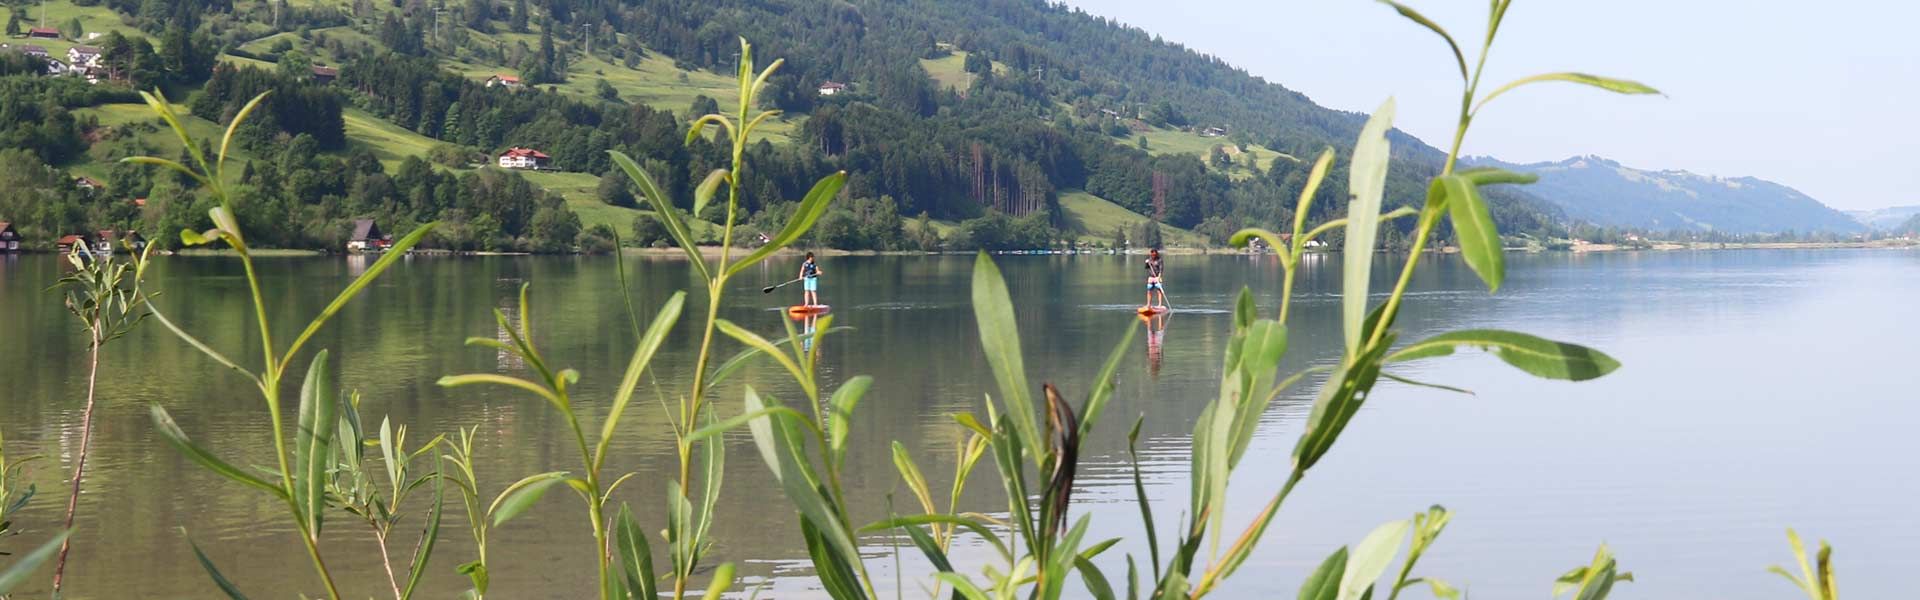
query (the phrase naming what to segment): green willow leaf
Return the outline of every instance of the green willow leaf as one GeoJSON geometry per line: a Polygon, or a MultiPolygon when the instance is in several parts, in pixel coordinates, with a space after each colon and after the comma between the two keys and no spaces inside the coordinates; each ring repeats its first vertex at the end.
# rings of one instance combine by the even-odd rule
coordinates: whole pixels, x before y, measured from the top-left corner
{"type": "Polygon", "coordinates": [[[410,564],[407,581],[400,600],[410,600],[424,575],[437,541],[444,507],[444,494],[443,477],[437,472],[429,476],[434,484],[433,504],[430,509],[425,527],[416,546],[416,550],[410,564]]]}
{"type": "Polygon", "coordinates": [[[363,291],[386,270],[406,255],[409,250],[420,242],[437,226],[438,222],[431,222],[420,226],[396,242],[377,260],[337,295],[308,325],[282,355],[281,370],[287,360],[295,356],[304,343],[317,333],[326,322],[344,308],[346,304],[363,291]]]}
{"type": "Polygon", "coordinates": [[[1365,401],[1377,380],[1386,350],[1391,346],[1394,335],[1388,332],[1376,347],[1344,364],[1330,376],[1317,397],[1304,429],[1293,452],[1294,471],[1305,472],[1326,454],[1365,401]]]}
{"type": "Polygon", "coordinates": [[[1475,167],[1456,172],[1457,175],[1465,177],[1477,186],[1483,186],[1501,184],[1530,184],[1538,181],[1540,176],[1530,173],[1520,173],[1494,167],[1475,167]]]}
{"type": "Polygon", "coordinates": [[[715,570],[710,584],[702,598],[723,598],[726,590],[730,588],[734,582],[735,565],[731,562],[726,562],[719,565],[715,570]]]}
{"type": "MultiPolygon", "coordinates": [[[[985,251],[978,253],[972,278],[972,303],[982,347],[997,382],[1014,429],[1020,440],[1038,440],[1045,439],[1039,432],[1024,363],[1012,302],[1003,275],[985,251]]],[[[1040,460],[1039,453],[1033,453],[1033,459],[1040,460]]]]}
{"type": "Polygon", "coordinates": [[[193,443],[162,406],[156,403],[150,406],[150,415],[157,431],[177,450],[191,460],[216,473],[235,481],[270,493],[282,499],[287,498],[288,491],[266,481],[252,474],[232,466],[193,443]]]}
{"type": "Polygon", "coordinates": [[[658,596],[653,563],[649,542],[635,519],[629,506],[623,503],[616,519],[615,540],[629,598],[637,600],[652,599],[658,596]]]}
{"type": "Polygon", "coordinates": [[[1602,352],[1580,345],[1549,340],[1522,333],[1499,330],[1463,330],[1443,334],[1410,344],[1387,356],[1387,362],[1401,362],[1450,355],[1459,347],[1481,348],[1495,354],[1500,360],[1525,372],[1543,378],[1574,381],[1584,381],[1604,376],[1619,368],[1620,363],[1602,352]]]}
{"type": "Polygon", "coordinates": [[[241,124],[245,122],[262,101],[270,94],[272,90],[268,90],[257,95],[247,103],[243,107],[231,120],[223,135],[216,162],[215,177],[219,178],[223,174],[224,164],[229,153],[230,143],[241,124]]]}
{"type": "Polygon", "coordinates": [[[1359,600],[1364,594],[1368,594],[1396,557],[1400,546],[1407,537],[1412,522],[1403,519],[1383,524],[1375,528],[1354,547],[1340,579],[1337,600],[1359,600]]]}
{"type": "Polygon", "coordinates": [[[843,463],[846,449],[845,441],[849,433],[852,416],[858,404],[872,385],[874,380],[871,376],[860,375],[853,378],[842,384],[832,395],[829,402],[830,414],[827,425],[829,449],[835,464],[843,463]]]}
{"type": "Polygon", "coordinates": [[[555,485],[563,482],[566,478],[567,472],[556,471],[532,475],[508,486],[487,510],[493,518],[493,526],[498,527],[528,510],[555,485]]]}
{"type": "Polygon", "coordinates": [[[1482,98],[1473,108],[1470,114],[1476,114],[1483,107],[1497,97],[1512,90],[1529,84],[1547,82],[1567,82],[1586,85],[1621,94],[1662,94],[1659,90],[1638,82],[1627,80],[1574,72],[1561,72],[1535,75],[1519,79],[1504,85],[1482,98]]]}
{"type": "Polygon", "coordinates": [[[660,309],[635,348],[625,373],[603,423],[601,434],[595,452],[595,464],[604,459],[620,419],[630,401],[642,375],[646,372],[652,358],[663,344],[681,314],[686,296],[686,291],[676,291],[660,309]]]}
{"type": "Polygon", "coordinates": [[[1461,49],[1452,37],[1438,24],[1410,7],[1391,0],[1378,0],[1392,7],[1402,16],[1432,31],[1443,38],[1456,59],[1460,74],[1465,82],[1469,77],[1468,68],[1461,49]]]}
{"type": "MultiPolygon", "coordinates": [[[[247,600],[247,598],[230,579],[225,576],[195,542],[189,537],[188,542],[199,564],[212,580],[230,600],[247,600]]],[[[5,592],[1,589],[0,594],[5,592]]]]}
{"type": "Polygon", "coordinates": [[[954,525],[972,532],[997,551],[1002,559],[1012,562],[1014,558],[1011,552],[994,530],[979,521],[958,516],[942,514],[901,516],[868,524],[859,530],[864,533],[872,533],[898,528],[917,527],[922,525],[937,524],[954,525]]]}
{"type": "Polygon", "coordinates": [[[1462,175],[1449,175],[1435,178],[1428,193],[1443,195],[1465,263],[1489,286],[1489,292],[1496,292],[1504,278],[1504,261],[1503,248],[1496,226],[1485,201],[1472,181],[1462,175]]]}
{"type": "Polygon", "coordinates": [[[1350,172],[1350,190],[1343,262],[1342,320],[1347,358],[1351,359],[1361,352],[1361,324],[1366,314],[1371,272],[1391,145],[1387,138],[1395,114],[1395,101],[1390,97],[1377,109],[1364,126],[1355,145],[1350,172]]]}
{"type": "Polygon", "coordinates": [[[1303,583],[1297,596],[1298,600],[1337,600],[1339,588],[1348,560],[1348,549],[1343,546],[1328,557],[1315,569],[1303,583]]]}
{"type": "Polygon", "coordinates": [[[661,222],[675,242],[688,257],[693,269],[698,272],[703,281],[711,281],[713,277],[688,228],[681,220],[672,204],[649,174],[642,169],[625,153],[609,150],[609,154],[613,160],[636,184],[653,209],[653,217],[661,222]]]}
{"type": "Polygon", "coordinates": [[[38,568],[55,554],[70,534],[71,530],[56,535],[40,546],[20,557],[0,573],[0,596],[7,594],[31,577],[38,568]]]}
{"type": "Polygon", "coordinates": [[[696,186],[692,214],[697,218],[702,214],[721,184],[725,183],[729,175],[729,171],[725,169],[713,169],[701,183],[696,186]]]}
{"type": "Polygon", "coordinates": [[[781,249],[793,243],[810,231],[819,218],[825,214],[833,197],[839,193],[847,178],[847,171],[840,171],[818,180],[801,202],[782,230],[766,244],[728,267],[728,276],[737,273],[765,259],[781,249]]]}
{"type": "Polygon", "coordinates": [[[328,351],[322,350],[314,356],[301,388],[298,407],[299,417],[293,461],[293,476],[294,494],[308,536],[318,540],[326,507],[326,494],[333,454],[334,428],[337,424],[336,409],[339,404],[327,363],[328,351]]]}
{"type": "MultiPolygon", "coordinates": [[[[721,364],[708,376],[706,390],[711,391],[722,381],[750,364],[754,360],[767,352],[761,348],[749,346],[721,364]]],[[[842,326],[822,327],[815,332],[771,342],[774,347],[784,346],[797,341],[802,342],[820,339],[829,334],[853,331],[854,327],[842,326]]]]}
{"type": "Polygon", "coordinates": [[[1079,434],[1081,439],[1087,439],[1091,434],[1095,425],[1112,395],[1115,388],[1116,374],[1121,363],[1129,354],[1136,331],[1134,327],[1128,325],[1126,332],[1112,350],[1097,377],[1086,402],[1080,410],[1079,434]]]}

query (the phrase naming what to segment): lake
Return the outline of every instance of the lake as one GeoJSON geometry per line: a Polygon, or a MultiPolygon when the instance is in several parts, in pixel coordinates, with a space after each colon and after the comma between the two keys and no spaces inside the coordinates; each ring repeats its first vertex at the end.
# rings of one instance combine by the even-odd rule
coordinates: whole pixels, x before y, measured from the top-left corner
{"type": "MultiPolygon", "coordinates": [[[[1458,258],[1438,257],[1416,277],[1399,323],[1405,341],[1456,328],[1500,327],[1591,345],[1625,364],[1612,376],[1582,384],[1536,380],[1476,351],[1418,364],[1402,374],[1475,390],[1470,396],[1383,382],[1336,448],[1297,489],[1249,564],[1220,591],[1225,598],[1291,597],[1306,573],[1338,545],[1355,543],[1374,526],[1443,503],[1457,516],[1417,569],[1489,598],[1546,596],[1554,578],[1608,543],[1638,581],[1615,589],[1619,598],[1794,597],[1799,593],[1763,568],[1792,561],[1783,530],[1834,541],[1841,588],[1851,597],[1891,597],[1910,588],[1911,550],[1920,540],[1920,435],[1920,377],[1915,377],[1920,251],[1819,250],[1510,255],[1507,283],[1492,297],[1458,258]]],[[[535,336],[548,359],[583,373],[574,396],[596,420],[634,345],[610,257],[414,257],[395,266],[307,347],[332,349],[345,389],[359,389],[370,428],[385,414],[410,427],[412,441],[479,425],[479,468],[489,496],[525,474],[579,468],[563,422],[542,401],[498,387],[438,388],[442,374],[520,371],[520,365],[462,340],[498,334],[491,310],[512,307],[519,286],[530,282],[535,336]]],[[[190,464],[154,434],[146,405],[164,404],[190,435],[236,465],[272,463],[266,409],[245,382],[149,322],[105,352],[95,438],[69,576],[69,598],[210,597],[218,594],[190,555],[184,527],[241,588],[258,598],[322,592],[279,504],[190,464]]],[[[847,484],[856,521],[919,510],[892,467],[889,442],[904,442],[938,491],[946,488],[960,431],[948,415],[976,410],[993,387],[968,303],[972,256],[825,258],[822,298],[850,331],[827,338],[820,359],[827,388],[860,373],[877,378],[853,422],[847,484]]],[[[1109,577],[1125,577],[1121,551],[1146,554],[1126,460],[1126,429],[1143,414],[1142,461],[1164,544],[1186,503],[1189,436],[1195,417],[1216,390],[1233,297],[1251,285],[1266,316],[1277,310],[1281,270],[1274,257],[1172,256],[1166,260],[1173,312],[1161,336],[1136,335],[1105,417],[1084,451],[1075,509],[1093,515],[1093,539],[1128,537],[1101,561],[1109,577]]],[[[61,479],[78,443],[86,374],[84,337],[48,286],[63,273],[57,256],[0,256],[0,424],[11,456],[48,455],[30,471],[41,492],[0,550],[20,552],[56,529],[66,494],[61,479]]],[[[1139,256],[999,256],[1016,304],[1030,375],[1080,399],[1141,301],[1139,256]]],[[[744,432],[726,438],[729,460],[710,562],[735,561],[764,597],[816,597],[795,519],[744,432]]],[[[556,492],[492,537],[496,598],[588,597],[593,589],[589,535],[574,496],[556,492]]],[[[259,360],[238,260],[209,257],[160,258],[149,278],[167,315],[231,357],[259,360]]],[[[618,493],[657,532],[675,459],[670,429],[646,381],[619,434],[609,472],[638,472],[618,493]]],[[[1247,520],[1279,486],[1315,387],[1302,385],[1271,409],[1230,489],[1229,525],[1247,520]]],[[[262,258],[259,264],[284,339],[368,264],[358,257],[262,258]]],[[[1287,372],[1333,361],[1339,351],[1338,256],[1311,256],[1300,279],[1287,372]]],[[[758,288],[792,278],[798,259],[780,257],[737,278],[720,314],[769,337],[783,332],[781,307],[798,301],[797,285],[763,296],[758,288]]],[[[387,594],[370,535],[340,514],[330,519],[324,551],[351,598],[387,594]]],[[[886,583],[882,592],[924,598],[925,561],[886,537],[867,537],[871,566],[886,583]]],[[[452,569],[473,554],[458,503],[452,504],[423,597],[451,597],[468,583],[452,569]]],[[[697,285],[683,261],[639,258],[627,264],[644,320],[675,290],[697,285]]],[[[653,370],[663,394],[680,394],[695,350],[704,294],[696,294],[653,370]]],[[[715,406],[737,414],[745,382],[792,403],[804,400],[779,367],[765,362],[723,387],[715,406]]],[[[962,502],[974,511],[1004,511],[988,459],[962,502]]],[[[395,554],[409,551],[419,520],[403,525],[395,554]]],[[[979,565],[980,549],[961,544],[961,562],[979,565]]],[[[1378,290],[1398,268],[1380,258],[1378,290]]]]}

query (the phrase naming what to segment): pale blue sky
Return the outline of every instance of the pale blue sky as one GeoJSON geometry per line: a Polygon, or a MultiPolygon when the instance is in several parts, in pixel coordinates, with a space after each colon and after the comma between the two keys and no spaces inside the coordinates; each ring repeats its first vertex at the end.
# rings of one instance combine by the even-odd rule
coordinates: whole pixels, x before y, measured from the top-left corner
{"type": "MultiPolygon", "coordinates": [[[[1480,115],[1462,151],[1526,163],[1596,153],[1642,169],[1683,169],[1720,176],[1755,176],[1790,185],[1838,209],[1856,209],[1920,203],[1920,119],[1915,110],[1920,94],[1920,1],[1818,2],[1766,0],[1515,0],[1496,42],[1481,89],[1532,73],[1569,70],[1636,79],[1667,92],[1668,98],[1619,96],[1568,84],[1546,84],[1506,94],[1480,115]]],[[[1452,135],[1460,94],[1458,71],[1440,39],[1370,0],[1069,0],[1070,5],[1134,25],[1302,92],[1324,106],[1369,112],[1390,94],[1399,100],[1397,126],[1444,150],[1452,135]]],[[[1472,61],[1484,32],[1487,3],[1479,0],[1408,0],[1411,5],[1449,29],[1472,61]]]]}

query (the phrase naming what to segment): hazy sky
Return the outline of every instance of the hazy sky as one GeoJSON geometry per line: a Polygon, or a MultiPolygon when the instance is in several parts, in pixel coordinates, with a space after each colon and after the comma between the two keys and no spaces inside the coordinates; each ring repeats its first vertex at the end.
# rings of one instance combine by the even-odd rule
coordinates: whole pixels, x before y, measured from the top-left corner
{"type": "MultiPolygon", "coordinates": [[[[1790,185],[1836,208],[1849,209],[1920,203],[1920,79],[1920,2],[1905,0],[1818,3],[1771,0],[1515,0],[1503,25],[1481,85],[1485,92],[1510,79],[1541,72],[1579,71],[1638,80],[1662,90],[1669,97],[1616,95],[1570,84],[1546,83],[1503,95],[1479,116],[1462,151],[1523,163],[1594,153],[1642,169],[1681,169],[1720,176],[1755,176],[1790,185]]],[[[1369,113],[1391,94],[1399,103],[1397,126],[1444,150],[1451,137],[1462,91],[1458,71],[1442,40],[1378,3],[1366,0],[1067,0],[1090,13],[1108,16],[1229,62],[1335,108],[1369,113]]],[[[1487,2],[1476,0],[1408,0],[1409,4],[1445,26],[1462,45],[1470,64],[1484,35],[1487,2]]]]}

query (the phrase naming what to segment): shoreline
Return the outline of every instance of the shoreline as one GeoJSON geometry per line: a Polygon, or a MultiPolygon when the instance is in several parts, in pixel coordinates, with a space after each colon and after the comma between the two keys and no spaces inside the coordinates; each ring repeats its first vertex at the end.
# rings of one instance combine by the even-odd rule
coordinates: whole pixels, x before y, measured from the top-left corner
{"type": "MultiPolygon", "coordinates": [[[[1567,253],[1571,254],[1629,252],[1870,249],[1920,248],[1920,240],[1877,240],[1846,242],[1749,242],[1727,243],[1697,242],[1648,242],[1643,245],[1583,243],[1560,249],[1530,248],[1506,248],[1507,253],[1567,253]]],[[[865,256],[921,256],[972,255],[976,250],[945,250],[941,251],[812,249],[817,255],[832,257],[865,256]]],[[[460,257],[524,256],[605,256],[609,254],[538,254],[525,252],[453,251],[437,249],[417,249],[410,253],[425,256],[460,257]]],[[[355,254],[303,249],[260,248],[251,250],[250,254],[257,258],[340,256],[377,256],[381,254],[355,254]]],[[[1268,253],[1253,254],[1235,248],[1161,248],[1164,255],[1272,255],[1268,253]]],[[[620,249],[624,255],[652,258],[684,258],[686,253],[677,247],[657,248],[629,248],[620,249]]],[[[158,256],[209,257],[232,257],[238,255],[232,249],[196,249],[157,252],[158,256]]],[[[1079,255],[1110,255],[1104,248],[1070,253],[1057,253],[1035,250],[1017,251],[988,251],[994,255],[1074,256],[1079,255]]],[[[722,251],[718,246],[700,246],[702,257],[717,258],[722,251]]],[[[776,251],[773,256],[801,256],[810,250],[789,248],[776,251]]],[[[1460,250],[1454,245],[1427,251],[1434,254],[1457,254],[1460,250]]],[[[4,254],[13,255],[58,253],[23,250],[4,254]]],[[[752,252],[752,248],[735,248],[733,256],[740,257],[752,252]]],[[[1143,255],[1145,250],[1125,250],[1116,255],[1143,255]]],[[[1324,249],[1309,254],[1336,254],[1338,249],[1324,249]]],[[[1401,250],[1382,250],[1383,253],[1397,253],[1401,250]]]]}

